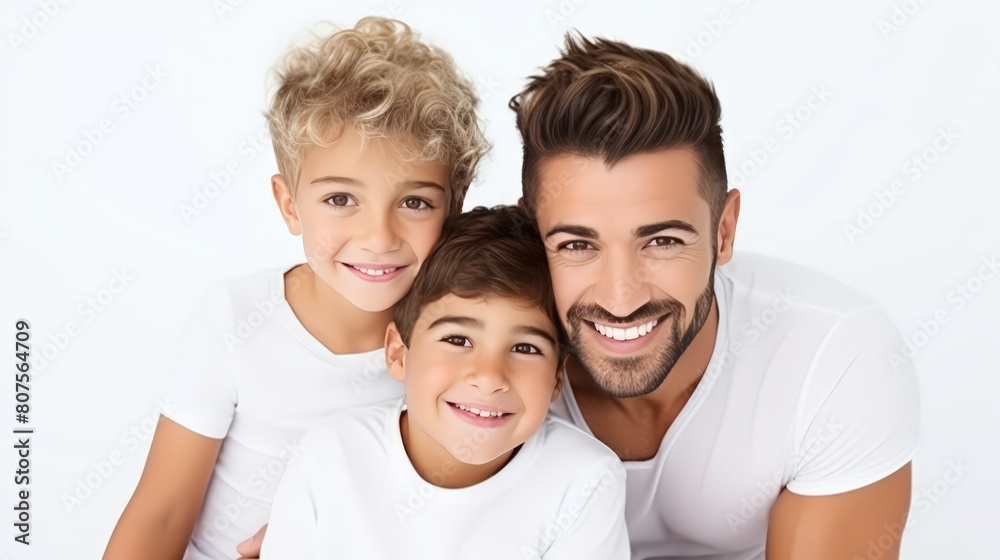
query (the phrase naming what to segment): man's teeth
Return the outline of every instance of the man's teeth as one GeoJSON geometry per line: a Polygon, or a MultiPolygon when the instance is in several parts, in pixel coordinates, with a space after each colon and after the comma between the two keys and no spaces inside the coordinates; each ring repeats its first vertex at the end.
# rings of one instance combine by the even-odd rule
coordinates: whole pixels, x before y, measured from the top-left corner
{"type": "Polygon", "coordinates": [[[598,332],[605,336],[619,341],[626,340],[632,340],[644,336],[652,330],[657,324],[659,320],[655,319],[644,324],[632,327],[626,329],[613,327],[604,325],[594,322],[593,324],[598,332]]]}
{"type": "Polygon", "coordinates": [[[355,269],[369,275],[378,276],[395,271],[398,267],[383,269],[368,269],[358,266],[352,265],[355,269]]]}
{"type": "Polygon", "coordinates": [[[459,404],[455,404],[454,406],[464,411],[466,411],[484,418],[491,417],[501,417],[507,414],[503,412],[490,412],[482,410],[477,409],[473,407],[467,407],[459,404]]]}

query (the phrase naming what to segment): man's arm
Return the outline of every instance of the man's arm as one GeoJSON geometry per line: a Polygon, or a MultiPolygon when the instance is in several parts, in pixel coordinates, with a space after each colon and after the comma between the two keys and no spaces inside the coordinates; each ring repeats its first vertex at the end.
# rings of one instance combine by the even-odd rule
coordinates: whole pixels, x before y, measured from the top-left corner
{"type": "Polygon", "coordinates": [[[770,511],[766,545],[766,560],[840,560],[858,558],[869,558],[871,548],[879,551],[878,557],[887,560],[897,560],[902,535],[910,505],[912,472],[910,462],[894,473],[870,485],[848,492],[825,496],[802,496],[785,489],[779,495],[770,511]]]}

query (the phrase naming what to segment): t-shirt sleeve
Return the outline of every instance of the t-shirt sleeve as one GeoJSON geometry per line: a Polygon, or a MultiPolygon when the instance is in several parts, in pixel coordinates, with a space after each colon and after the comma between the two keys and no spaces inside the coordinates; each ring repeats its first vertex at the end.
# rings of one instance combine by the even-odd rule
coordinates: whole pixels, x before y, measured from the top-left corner
{"type": "Polygon", "coordinates": [[[845,316],[831,329],[816,355],[807,377],[797,413],[793,452],[789,460],[791,476],[786,485],[789,490],[800,495],[828,495],[846,492],[871,484],[893,473],[911,460],[917,445],[919,426],[919,396],[916,378],[910,359],[904,356],[903,341],[894,325],[884,314],[874,309],[866,309],[845,316]]]}
{"type": "Polygon", "coordinates": [[[551,530],[558,533],[551,545],[541,557],[545,560],[577,560],[581,558],[599,558],[603,560],[628,560],[630,556],[630,546],[625,520],[626,477],[624,468],[616,456],[601,464],[588,476],[581,479],[580,483],[564,503],[561,513],[551,530]]]}
{"type": "Polygon", "coordinates": [[[166,384],[165,401],[161,411],[167,417],[188,429],[210,438],[225,438],[234,415],[237,398],[235,369],[237,360],[229,337],[235,336],[232,297],[228,290],[220,287],[207,293],[198,299],[183,325],[183,330],[178,338],[166,384]]]}
{"type": "Polygon", "coordinates": [[[304,560],[321,558],[329,555],[330,551],[320,551],[317,499],[321,499],[322,489],[318,487],[322,480],[322,473],[313,455],[306,448],[299,457],[295,457],[288,463],[277,487],[261,549],[260,559],[300,559],[304,560]]]}

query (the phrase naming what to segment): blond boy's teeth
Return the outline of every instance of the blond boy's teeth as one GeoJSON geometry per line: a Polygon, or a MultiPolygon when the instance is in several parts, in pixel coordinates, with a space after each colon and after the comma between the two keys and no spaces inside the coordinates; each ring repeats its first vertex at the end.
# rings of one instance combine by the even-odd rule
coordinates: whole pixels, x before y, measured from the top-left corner
{"type": "Polygon", "coordinates": [[[658,324],[658,320],[655,319],[646,323],[625,329],[609,326],[594,322],[592,323],[598,332],[606,337],[621,341],[624,340],[632,340],[646,335],[658,324]]]}
{"type": "Polygon", "coordinates": [[[398,267],[383,269],[368,269],[352,265],[355,269],[369,275],[378,276],[389,273],[395,271],[398,267]]]}
{"type": "Polygon", "coordinates": [[[466,411],[484,418],[491,417],[500,417],[506,414],[502,412],[489,412],[484,410],[480,410],[473,407],[467,407],[459,404],[455,404],[454,406],[464,411],[466,411]]]}

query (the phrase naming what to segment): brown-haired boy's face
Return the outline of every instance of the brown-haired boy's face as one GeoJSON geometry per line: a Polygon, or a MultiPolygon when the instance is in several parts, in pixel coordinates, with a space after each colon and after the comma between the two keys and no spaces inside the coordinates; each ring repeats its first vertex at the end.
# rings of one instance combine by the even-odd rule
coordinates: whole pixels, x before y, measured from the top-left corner
{"type": "MultiPolygon", "coordinates": [[[[693,153],[683,148],[629,156],[608,170],[600,158],[561,154],[541,162],[536,217],[547,250],[557,306],[579,359],[594,380],[607,393],[621,397],[646,394],[657,388],[707,319],[714,297],[711,280],[717,258],[713,245],[710,207],[698,192],[699,171],[693,153]]],[[[730,253],[719,252],[718,264],[724,264],[730,253]]],[[[731,249],[731,244],[719,244],[725,250],[731,249]]]]}
{"type": "Polygon", "coordinates": [[[409,419],[404,441],[415,465],[436,455],[453,464],[449,456],[465,464],[502,466],[512,451],[538,430],[559,390],[557,378],[559,352],[557,331],[548,314],[535,307],[524,307],[518,302],[497,296],[471,299],[449,294],[425,306],[414,326],[408,349],[404,344],[394,324],[389,327],[386,340],[386,359],[391,375],[405,383],[409,419]]]}

